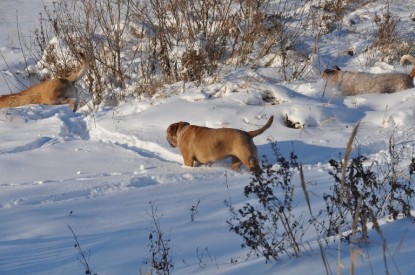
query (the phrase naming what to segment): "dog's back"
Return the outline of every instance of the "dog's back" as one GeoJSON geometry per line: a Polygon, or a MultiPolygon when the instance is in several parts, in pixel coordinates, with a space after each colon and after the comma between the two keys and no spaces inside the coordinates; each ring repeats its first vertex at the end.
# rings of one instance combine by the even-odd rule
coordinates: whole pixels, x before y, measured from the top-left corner
{"type": "Polygon", "coordinates": [[[369,93],[391,93],[408,89],[415,87],[413,81],[415,74],[415,58],[409,55],[403,55],[400,61],[402,65],[405,61],[409,61],[414,66],[412,70],[408,75],[399,73],[393,73],[375,74],[363,72],[358,72],[342,71],[338,66],[334,66],[333,68],[325,70],[322,75],[323,79],[326,79],[328,85],[333,86],[342,92],[342,95],[348,96],[353,95],[357,95],[369,93]]]}
{"type": "Polygon", "coordinates": [[[81,68],[76,72],[65,78],[58,78],[44,81],[26,89],[24,91],[14,94],[0,96],[0,108],[6,108],[15,107],[32,104],[38,104],[55,105],[68,104],[72,111],[77,111],[78,95],[75,86],[72,84],[84,76],[89,68],[88,64],[88,60],[85,54],[80,53],[81,61],[81,68]]]}
{"type": "Polygon", "coordinates": [[[65,104],[69,104],[69,107],[75,112],[77,108],[77,94],[76,89],[70,81],[65,79],[52,79],[37,84],[19,93],[2,96],[0,96],[0,108],[9,108],[32,104],[60,105],[65,104]]]}
{"type": "Polygon", "coordinates": [[[393,93],[398,91],[402,91],[414,87],[413,79],[408,76],[409,75],[392,73],[376,74],[361,72],[349,72],[345,71],[343,72],[339,72],[339,76],[337,86],[342,92],[345,96],[365,94],[368,93],[393,93]]]}

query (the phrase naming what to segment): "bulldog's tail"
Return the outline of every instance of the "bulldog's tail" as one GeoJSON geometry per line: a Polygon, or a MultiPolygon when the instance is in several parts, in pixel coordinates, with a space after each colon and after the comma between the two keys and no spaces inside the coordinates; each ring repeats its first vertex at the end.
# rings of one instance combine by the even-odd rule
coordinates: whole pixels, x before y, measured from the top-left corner
{"type": "Polygon", "coordinates": [[[79,54],[81,58],[81,68],[79,71],[72,74],[65,78],[68,80],[73,83],[77,81],[83,77],[85,75],[89,68],[88,60],[85,54],[81,53],[79,53],[79,54]]]}
{"type": "Polygon", "coordinates": [[[403,56],[402,56],[400,60],[400,64],[402,65],[406,62],[404,61],[409,61],[414,66],[412,70],[408,75],[411,79],[413,79],[415,75],[415,58],[413,56],[409,55],[405,55],[403,56]]]}
{"type": "Polygon", "coordinates": [[[259,129],[247,132],[250,137],[254,137],[259,135],[261,134],[268,129],[271,125],[273,121],[273,116],[271,116],[267,123],[261,128],[259,129]]]}

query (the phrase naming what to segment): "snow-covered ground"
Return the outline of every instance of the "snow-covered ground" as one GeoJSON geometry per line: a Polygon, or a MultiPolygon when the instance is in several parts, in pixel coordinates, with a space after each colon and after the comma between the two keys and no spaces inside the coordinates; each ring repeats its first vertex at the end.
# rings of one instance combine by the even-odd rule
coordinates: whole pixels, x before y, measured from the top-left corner
{"type": "MultiPolygon", "coordinates": [[[[228,160],[192,168],[184,167],[178,150],[167,143],[165,131],[169,124],[179,121],[216,128],[227,127],[252,130],[264,125],[272,114],[276,118],[270,129],[254,139],[260,155],[272,160],[274,156],[268,139],[276,140],[283,156],[295,151],[303,165],[313,208],[322,207],[321,195],[334,183],[327,173],[329,160],[343,154],[353,127],[361,119],[361,125],[355,141],[355,150],[381,164],[386,162],[390,136],[394,137],[396,146],[406,146],[401,160],[407,165],[415,153],[415,89],[384,95],[375,94],[352,97],[322,97],[324,84],[316,79],[307,83],[282,84],[275,81],[273,68],[251,70],[243,67],[223,77],[227,82],[200,87],[189,84],[178,83],[169,87],[169,96],[135,101],[87,114],[81,110],[74,114],[65,106],[30,106],[12,109],[0,109],[0,274],[80,274],[84,272],[69,226],[74,230],[83,249],[89,256],[89,263],[96,274],[143,274],[150,271],[145,262],[149,257],[149,234],[152,227],[151,202],[156,202],[162,228],[169,237],[175,274],[326,274],[314,233],[306,236],[310,247],[307,254],[296,258],[282,258],[279,262],[265,264],[264,258],[247,257],[249,250],[241,248],[242,238],[229,231],[230,212],[223,201],[231,201],[234,206],[249,200],[243,195],[244,186],[249,183],[251,176],[248,170],[232,171],[228,160]],[[302,129],[287,128],[282,121],[287,113],[292,121],[305,125],[302,129]],[[265,91],[281,102],[273,106],[262,99],[265,91]],[[193,223],[190,209],[200,201],[193,223]]],[[[15,29],[15,11],[19,10],[22,28],[28,29],[36,23],[35,10],[41,10],[40,1],[10,1],[0,1],[0,52],[16,67],[24,65],[15,29]]],[[[388,245],[387,262],[390,274],[414,274],[415,224],[408,218],[383,223],[382,231],[388,245]]],[[[357,259],[356,274],[384,274],[385,270],[381,239],[374,230],[370,234],[370,244],[357,259]]],[[[9,83],[15,79],[4,60],[0,60],[1,77],[0,82],[1,94],[9,93],[9,83]]],[[[336,273],[339,262],[337,243],[331,243],[326,252],[332,272],[336,273]]],[[[350,272],[349,245],[341,244],[342,275],[350,272]]],[[[382,63],[373,67],[372,71],[408,71],[408,67],[399,65],[397,60],[392,66],[382,63]]],[[[296,192],[297,209],[307,214],[307,208],[297,175],[296,192]]],[[[322,52],[337,51],[341,49],[328,43],[322,45],[322,52]]],[[[352,58],[341,65],[355,66],[352,58]]],[[[360,10],[357,14],[363,17],[367,10],[360,10]]],[[[413,2],[408,8],[415,8],[413,2]]]]}

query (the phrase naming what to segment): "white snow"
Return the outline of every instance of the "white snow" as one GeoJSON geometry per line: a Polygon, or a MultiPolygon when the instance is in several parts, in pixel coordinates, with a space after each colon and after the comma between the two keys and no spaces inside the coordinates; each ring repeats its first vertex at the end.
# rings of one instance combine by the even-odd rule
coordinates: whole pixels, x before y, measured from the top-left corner
{"type": "MultiPolygon", "coordinates": [[[[276,141],[283,156],[295,151],[303,165],[313,207],[322,207],[322,195],[334,183],[327,173],[329,160],[343,154],[354,125],[361,119],[353,154],[358,151],[381,164],[385,163],[390,136],[394,136],[397,146],[406,146],[402,158],[407,165],[415,151],[415,89],[384,95],[375,94],[344,98],[328,92],[323,98],[323,83],[316,78],[306,83],[277,83],[273,76],[273,67],[260,70],[240,69],[223,76],[224,83],[208,85],[202,88],[178,83],[166,88],[167,97],[138,100],[91,113],[80,111],[72,113],[67,106],[29,106],[11,109],[0,109],[0,274],[84,274],[69,226],[75,231],[83,250],[89,255],[89,262],[96,274],[138,274],[151,271],[144,261],[149,258],[148,236],[152,225],[149,202],[157,202],[162,230],[169,235],[175,274],[326,274],[314,234],[306,235],[312,249],[307,255],[294,258],[283,257],[280,261],[266,264],[263,258],[247,257],[249,250],[241,248],[242,238],[230,231],[226,221],[231,217],[224,201],[237,205],[250,200],[243,195],[244,186],[249,183],[251,176],[248,170],[232,171],[228,160],[192,168],[184,167],[179,151],[167,144],[165,131],[169,124],[180,121],[213,128],[228,127],[252,130],[264,125],[271,115],[275,116],[274,124],[265,133],[255,138],[260,156],[266,155],[271,162],[275,159],[268,139],[276,141]],[[285,128],[283,121],[286,113],[291,120],[304,126],[300,129],[285,128]],[[277,104],[271,105],[262,99],[265,91],[275,97],[277,104]],[[190,207],[200,202],[194,223],[190,219],[190,207]]],[[[15,29],[15,10],[19,11],[20,27],[29,32],[36,22],[37,11],[41,11],[41,1],[21,1],[8,0],[0,2],[0,51],[7,61],[19,68],[25,68],[15,29]]],[[[382,230],[388,246],[387,262],[390,274],[414,274],[415,224],[405,218],[383,223],[382,230]]],[[[362,247],[362,256],[358,257],[356,274],[385,274],[381,238],[372,230],[368,247],[362,247]]],[[[0,58],[0,95],[9,93],[9,82],[13,93],[17,91],[16,80],[4,61],[0,58]]],[[[336,273],[338,262],[337,243],[332,242],[326,251],[332,273],[336,273]]],[[[341,244],[342,275],[350,272],[350,252],[348,244],[341,244]]],[[[382,63],[371,68],[373,72],[408,71],[397,62],[395,67],[382,63]]],[[[296,194],[298,211],[308,213],[299,182],[296,194]]],[[[364,24],[365,16],[370,16],[375,12],[362,9],[349,16],[364,24]]],[[[323,44],[325,52],[339,50],[340,45],[323,44]]],[[[353,43],[365,43],[354,36],[347,44],[357,48],[363,46],[353,43]]],[[[358,70],[351,58],[343,63],[358,70]]],[[[407,2],[407,7],[413,10],[415,4],[407,2]]]]}

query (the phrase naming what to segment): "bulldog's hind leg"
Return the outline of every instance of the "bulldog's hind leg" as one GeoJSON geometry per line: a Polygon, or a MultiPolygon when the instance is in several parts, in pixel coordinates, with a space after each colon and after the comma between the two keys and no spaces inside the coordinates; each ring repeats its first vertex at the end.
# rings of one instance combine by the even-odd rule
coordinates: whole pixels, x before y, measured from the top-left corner
{"type": "Polygon", "coordinates": [[[248,162],[247,166],[251,172],[259,172],[260,170],[260,169],[257,157],[255,156],[251,156],[248,158],[248,162]]]}
{"type": "Polygon", "coordinates": [[[238,155],[239,160],[251,171],[258,171],[259,169],[258,159],[256,150],[247,150],[249,149],[245,150],[238,155]]]}

